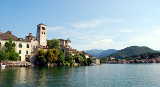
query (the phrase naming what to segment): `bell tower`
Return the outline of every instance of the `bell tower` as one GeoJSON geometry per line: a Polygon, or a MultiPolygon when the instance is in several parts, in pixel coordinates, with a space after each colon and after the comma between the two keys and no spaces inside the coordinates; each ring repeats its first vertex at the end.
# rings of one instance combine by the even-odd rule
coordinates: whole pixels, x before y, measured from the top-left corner
{"type": "Polygon", "coordinates": [[[47,32],[46,25],[44,24],[38,24],[37,27],[37,36],[36,37],[39,42],[40,47],[45,48],[46,48],[47,44],[47,32]]]}

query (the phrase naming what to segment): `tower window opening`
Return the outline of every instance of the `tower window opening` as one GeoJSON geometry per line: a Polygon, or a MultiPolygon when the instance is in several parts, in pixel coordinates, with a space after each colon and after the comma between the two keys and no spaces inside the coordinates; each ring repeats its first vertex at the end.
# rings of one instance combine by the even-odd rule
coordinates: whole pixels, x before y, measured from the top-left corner
{"type": "Polygon", "coordinates": [[[42,30],[45,30],[45,27],[42,27],[42,30]]]}

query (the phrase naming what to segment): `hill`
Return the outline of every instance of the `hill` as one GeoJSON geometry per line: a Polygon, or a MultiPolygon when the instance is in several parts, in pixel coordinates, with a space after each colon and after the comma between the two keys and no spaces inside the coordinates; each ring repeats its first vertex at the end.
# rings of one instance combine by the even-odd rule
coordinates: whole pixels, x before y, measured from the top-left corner
{"type": "Polygon", "coordinates": [[[116,53],[109,55],[110,56],[117,58],[122,58],[134,56],[148,53],[158,53],[158,51],[156,51],[148,47],[142,46],[131,46],[126,48],[125,48],[116,52],[116,53]]]}
{"type": "Polygon", "coordinates": [[[117,50],[113,49],[103,50],[93,49],[91,50],[86,50],[85,52],[89,54],[98,58],[105,57],[105,56],[109,56],[109,55],[117,52],[117,50]]]}

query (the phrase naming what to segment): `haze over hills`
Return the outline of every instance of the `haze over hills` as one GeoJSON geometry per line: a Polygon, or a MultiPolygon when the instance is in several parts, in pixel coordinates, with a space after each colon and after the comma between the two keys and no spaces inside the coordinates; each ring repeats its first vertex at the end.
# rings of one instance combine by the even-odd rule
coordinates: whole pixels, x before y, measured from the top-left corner
{"type": "Polygon", "coordinates": [[[109,56],[110,56],[118,58],[123,58],[132,56],[144,54],[149,53],[157,53],[160,51],[157,51],[145,46],[129,46],[131,47],[127,47],[123,49],[119,50],[112,49],[104,50],[95,49],[89,50],[84,51],[89,54],[98,58],[103,58],[109,56]]]}
{"type": "Polygon", "coordinates": [[[157,51],[145,46],[129,46],[131,47],[127,47],[121,50],[117,51],[117,52],[110,55],[108,55],[116,58],[122,58],[129,57],[133,56],[138,55],[149,53],[157,53],[160,51],[157,51]]]}
{"type": "Polygon", "coordinates": [[[91,50],[86,50],[85,52],[89,54],[98,58],[104,57],[117,52],[118,51],[114,49],[102,50],[97,49],[93,49],[91,50]]]}

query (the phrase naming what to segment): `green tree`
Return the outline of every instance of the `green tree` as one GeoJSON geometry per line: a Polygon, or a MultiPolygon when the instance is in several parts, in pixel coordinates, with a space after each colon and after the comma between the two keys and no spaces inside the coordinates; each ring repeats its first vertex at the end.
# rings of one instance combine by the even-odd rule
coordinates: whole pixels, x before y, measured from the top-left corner
{"type": "Polygon", "coordinates": [[[66,55],[68,56],[65,57],[65,61],[67,64],[68,66],[68,64],[71,65],[75,62],[74,61],[75,57],[71,54],[70,53],[66,55]]]}
{"type": "Polygon", "coordinates": [[[47,64],[46,51],[44,49],[40,49],[39,51],[38,49],[38,53],[35,60],[35,64],[39,65],[43,65],[47,64]]]}
{"type": "Polygon", "coordinates": [[[15,43],[14,43],[12,38],[8,38],[10,39],[5,43],[5,51],[9,52],[15,50],[15,45],[16,47],[15,43]]]}
{"type": "Polygon", "coordinates": [[[53,40],[48,40],[47,43],[49,49],[55,48],[58,49],[60,48],[60,40],[56,39],[51,39],[53,40]]]}
{"type": "Polygon", "coordinates": [[[63,64],[65,63],[65,56],[63,51],[59,50],[60,52],[58,56],[57,64],[58,63],[60,66],[60,63],[63,64]]]}
{"type": "Polygon", "coordinates": [[[0,52],[0,63],[1,61],[6,59],[6,55],[4,50],[1,49],[0,52]]]}
{"type": "Polygon", "coordinates": [[[58,59],[59,54],[59,50],[54,48],[53,49],[49,49],[47,52],[47,58],[49,63],[55,63],[58,59]]]}
{"type": "Polygon", "coordinates": [[[3,55],[5,54],[5,59],[3,60],[14,60],[14,61],[19,59],[19,55],[15,50],[15,46],[16,46],[12,39],[13,38],[9,38],[9,39],[5,44],[5,53],[3,55]]]}

